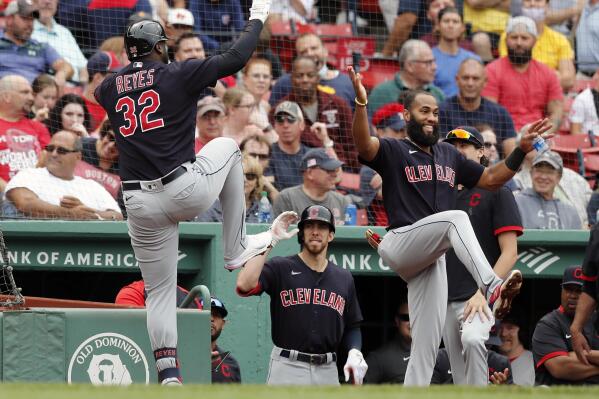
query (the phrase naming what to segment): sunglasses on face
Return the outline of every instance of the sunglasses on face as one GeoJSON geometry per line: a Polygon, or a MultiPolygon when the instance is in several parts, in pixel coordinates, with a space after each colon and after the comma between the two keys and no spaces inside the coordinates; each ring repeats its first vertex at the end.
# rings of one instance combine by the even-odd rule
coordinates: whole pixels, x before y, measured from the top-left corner
{"type": "Polygon", "coordinates": [[[478,146],[482,148],[482,143],[480,143],[479,139],[471,133],[466,130],[458,128],[454,129],[447,133],[446,139],[452,139],[471,140],[480,145],[478,146]]]}
{"type": "Polygon", "coordinates": [[[268,160],[270,155],[266,154],[252,153],[248,153],[248,155],[258,159],[261,160],[268,160]]]}
{"type": "Polygon", "coordinates": [[[113,133],[107,132],[101,137],[106,139],[110,142],[115,142],[115,135],[113,133]]]}
{"type": "Polygon", "coordinates": [[[258,178],[257,174],[253,173],[245,173],[245,176],[246,180],[251,181],[256,180],[258,178]]]}
{"type": "Polygon", "coordinates": [[[409,314],[397,314],[397,318],[401,321],[405,322],[409,322],[410,321],[409,314]]]}
{"type": "Polygon", "coordinates": [[[486,148],[490,148],[496,146],[496,143],[486,142],[484,144],[485,149],[486,148]]]}
{"type": "Polygon", "coordinates": [[[281,124],[285,122],[286,121],[291,124],[296,122],[298,120],[294,116],[285,114],[276,114],[274,118],[276,122],[281,124]]]}
{"type": "Polygon", "coordinates": [[[45,147],[45,150],[49,153],[53,153],[56,149],[56,152],[60,155],[64,155],[69,153],[73,153],[80,152],[77,150],[71,150],[61,146],[58,146],[50,144],[45,147]]]}

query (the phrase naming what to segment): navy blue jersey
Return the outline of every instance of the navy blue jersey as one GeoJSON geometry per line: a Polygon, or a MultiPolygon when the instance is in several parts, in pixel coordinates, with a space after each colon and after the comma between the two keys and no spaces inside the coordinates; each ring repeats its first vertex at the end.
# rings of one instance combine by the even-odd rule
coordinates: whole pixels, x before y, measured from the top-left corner
{"type": "Polygon", "coordinates": [[[162,177],[187,161],[195,161],[194,142],[196,103],[204,89],[215,84],[218,79],[236,72],[246,63],[255,48],[262,25],[261,20],[251,20],[239,40],[225,53],[202,60],[194,59],[167,64],[157,61],[139,61],[133,62],[114,75],[109,75],[95,91],[95,96],[100,105],[105,109],[115,132],[119,156],[120,175],[122,180],[152,180],[162,177]]]}
{"type": "Polygon", "coordinates": [[[380,147],[373,161],[366,161],[360,158],[360,162],[370,167],[380,174],[383,180],[383,198],[391,229],[412,224],[421,219],[432,214],[448,210],[455,209],[457,184],[461,184],[469,188],[475,186],[479,180],[484,170],[483,166],[476,162],[468,160],[450,144],[443,142],[439,142],[431,147],[431,154],[423,151],[408,139],[402,139],[380,138],[380,147]]]}
{"type": "MultiPolygon", "coordinates": [[[[533,334],[532,345],[532,350],[536,369],[536,373],[535,385],[558,385],[565,384],[569,385],[592,384],[599,384],[599,376],[595,376],[579,381],[574,381],[564,380],[553,377],[545,366],[546,361],[559,356],[568,356],[573,351],[570,328],[572,322],[572,318],[566,315],[561,305],[558,309],[554,310],[543,317],[537,324],[533,334]]],[[[596,311],[585,325],[583,329],[583,334],[586,338],[591,349],[595,351],[599,349],[599,337],[594,331],[593,323],[598,319],[596,311]]]]}
{"type": "MultiPolygon", "coordinates": [[[[504,232],[513,231],[521,236],[523,229],[520,214],[514,196],[510,190],[504,187],[495,192],[475,187],[469,190],[459,190],[456,209],[465,211],[468,215],[479,243],[489,263],[493,267],[502,253],[498,241],[498,235],[504,232]]],[[[446,254],[446,262],[448,282],[448,302],[468,300],[479,288],[471,275],[457,257],[452,248],[446,254]]]]}
{"type": "Polygon", "coordinates": [[[358,302],[353,278],[350,272],[330,262],[322,273],[317,272],[308,267],[297,254],[289,257],[275,257],[266,262],[259,279],[259,286],[248,295],[256,295],[266,292],[271,298],[270,304],[272,337],[273,343],[279,347],[307,353],[320,353],[335,352],[342,341],[345,329],[357,327],[362,320],[362,315],[358,302]]]}
{"type": "MultiPolygon", "coordinates": [[[[446,348],[441,348],[438,353],[433,373],[431,380],[431,384],[453,384],[453,376],[450,367],[449,356],[446,348]]],[[[488,350],[488,369],[489,379],[496,372],[502,372],[507,368],[509,371],[506,384],[514,384],[511,365],[509,359],[505,356],[498,353],[492,350],[488,350]]]]}

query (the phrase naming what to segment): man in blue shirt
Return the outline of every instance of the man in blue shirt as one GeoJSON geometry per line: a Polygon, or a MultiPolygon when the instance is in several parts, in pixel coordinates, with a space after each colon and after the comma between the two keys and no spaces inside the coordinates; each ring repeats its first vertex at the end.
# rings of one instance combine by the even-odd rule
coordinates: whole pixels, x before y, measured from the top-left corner
{"type": "MultiPolygon", "coordinates": [[[[340,71],[330,68],[327,64],[328,52],[321,40],[319,36],[313,33],[307,33],[299,36],[295,43],[297,54],[303,56],[314,58],[319,69],[320,83],[319,89],[328,93],[336,95],[344,99],[353,110],[354,108],[354,99],[355,95],[351,81],[347,75],[340,73],[340,71]]],[[[291,74],[285,74],[278,79],[271,92],[269,100],[271,106],[275,106],[280,100],[291,92],[291,74]]]]}
{"type": "Polygon", "coordinates": [[[211,50],[217,49],[224,43],[232,41],[244,27],[243,15],[239,0],[190,0],[188,7],[194,16],[195,24],[195,30],[203,33],[202,38],[205,47],[211,50]]]}
{"type": "Polygon", "coordinates": [[[512,118],[504,107],[482,97],[481,93],[486,83],[486,70],[480,61],[471,58],[463,61],[459,68],[456,80],[459,91],[458,94],[445,100],[439,107],[439,126],[440,134],[445,134],[458,126],[471,126],[483,123],[490,125],[496,134],[498,141],[498,150],[504,154],[509,154],[515,147],[516,134],[512,118]]]}
{"type": "Polygon", "coordinates": [[[598,49],[599,31],[599,0],[589,0],[580,17],[576,34],[576,50],[578,69],[581,74],[591,77],[599,67],[599,53],[598,49]]]}
{"type": "Polygon", "coordinates": [[[471,52],[460,47],[460,41],[465,32],[465,27],[460,13],[458,9],[454,7],[446,7],[440,11],[437,17],[438,21],[439,43],[432,50],[437,65],[442,66],[436,69],[434,84],[443,90],[445,96],[449,97],[458,94],[458,88],[456,82],[456,76],[461,64],[465,59],[472,58],[480,60],[479,56],[471,52]]]}
{"type": "Polygon", "coordinates": [[[25,77],[30,83],[39,75],[52,69],[55,73],[54,77],[59,86],[64,86],[65,82],[73,75],[73,68],[51,47],[44,43],[40,43],[31,39],[34,19],[39,18],[39,10],[28,0],[13,0],[4,11],[5,18],[5,30],[0,36],[0,77],[15,74],[25,77]]]}

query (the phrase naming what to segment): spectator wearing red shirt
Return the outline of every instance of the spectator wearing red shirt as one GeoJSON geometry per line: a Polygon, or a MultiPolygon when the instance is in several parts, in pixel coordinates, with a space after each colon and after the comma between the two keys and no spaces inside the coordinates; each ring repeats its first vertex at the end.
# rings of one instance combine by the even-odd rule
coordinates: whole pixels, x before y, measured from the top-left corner
{"type": "Polygon", "coordinates": [[[532,59],[532,49],[536,41],[537,31],[535,22],[528,17],[521,16],[509,19],[506,31],[506,42],[509,56],[498,59],[486,67],[488,79],[482,95],[490,100],[498,103],[505,107],[511,115],[517,131],[528,123],[544,117],[550,118],[553,126],[550,132],[554,132],[559,128],[563,112],[563,95],[559,80],[555,71],[541,63],[532,59]]]}
{"type": "Polygon", "coordinates": [[[27,118],[34,100],[32,88],[27,79],[17,75],[7,75],[0,79],[0,190],[4,191],[7,183],[16,173],[23,169],[36,166],[41,149],[49,143],[50,137],[49,133],[45,126],[39,122],[27,118]]]}
{"type": "Polygon", "coordinates": [[[94,91],[103,81],[108,73],[116,73],[121,67],[120,63],[113,52],[107,51],[98,51],[87,61],[88,80],[82,96],[85,101],[86,105],[91,117],[91,132],[96,131],[106,117],[106,112],[102,106],[98,104],[94,96],[94,91]]]}
{"type": "MultiPolygon", "coordinates": [[[[314,59],[306,56],[299,56],[293,62],[291,75],[292,87],[290,94],[283,98],[279,104],[286,101],[294,102],[300,105],[305,125],[301,138],[302,143],[310,147],[323,147],[325,143],[321,139],[313,126],[316,122],[324,123],[333,147],[338,157],[344,164],[344,169],[354,172],[358,172],[360,167],[357,157],[357,153],[351,139],[351,129],[352,113],[351,109],[341,97],[323,92],[318,89],[319,81],[318,68],[314,59]]],[[[274,111],[278,108],[274,106],[270,113],[271,123],[274,127],[274,111]]]]}

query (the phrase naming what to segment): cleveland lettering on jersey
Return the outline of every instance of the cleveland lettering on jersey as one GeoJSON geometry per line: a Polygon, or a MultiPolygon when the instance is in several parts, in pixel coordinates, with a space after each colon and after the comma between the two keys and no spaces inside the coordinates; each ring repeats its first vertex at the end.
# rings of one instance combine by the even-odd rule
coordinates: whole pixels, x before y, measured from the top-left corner
{"type": "MultiPolygon", "coordinates": [[[[406,166],[405,171],[407,179],[410,183],[415,183],[423,181],[432,181],[432,165],[418,165],[416,166],[406,166]]],[[[449,182],[450,187],[454,187],[455,181],[455,172],[452,167],[435,164],[436,179],[439,181],[449,182]]]]}
{"type": "Polygon", "coordinates": [[[286,308],[290,306],[312,304],[326,306],[333,309],[339,313],[339,315],[343,316],[346,300],[340,295],[334,292],[330,292],[327,297],[327,290],[304,288],[298,288],[294,289],[282,290],[280,293],[281,302],[282,306],[286,308]]]}
{"type": "Polygon", "coordinates": [[[121,94],[125,92],[133,91],[138,89],[152,86],[154,82],[154,71],[156,70],[152,68],[148,70],[143,69],[130,74],[117,75],[115,81],[118,94],[121,94]]]}

